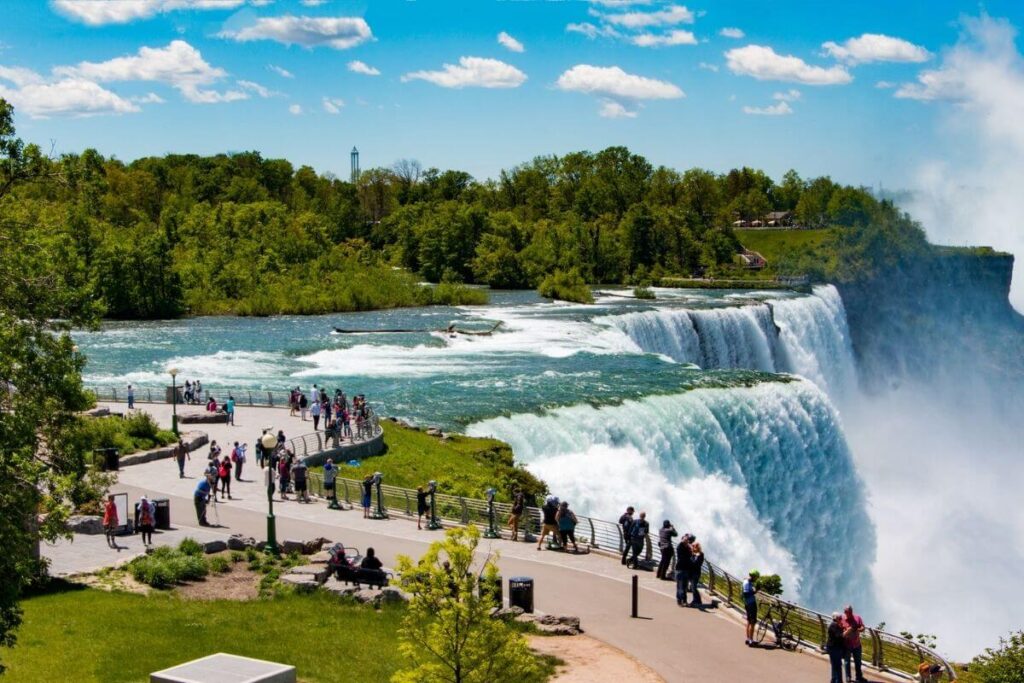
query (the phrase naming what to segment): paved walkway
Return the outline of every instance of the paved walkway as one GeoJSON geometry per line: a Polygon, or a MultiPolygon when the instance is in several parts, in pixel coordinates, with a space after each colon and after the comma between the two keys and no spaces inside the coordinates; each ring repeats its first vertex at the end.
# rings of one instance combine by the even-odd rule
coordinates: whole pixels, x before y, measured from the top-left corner
{"type": "MultiPolygon", "coordinates": [[[[615,560],[599,554],[577,556],[537,550],[535,544],[482,539],[481,554],[500,553],[498,563],[503,577],[525,575],[535,579],[535,606],[545,613],[578,615],[587,633],[627,652],[652,668],[668,681],[757,681],[765,683],[825,680],[828,675],[828,661],[817,655],[744,647],[739,615],[725,607],[703,611],[676,607],[673,583],[656,580],[652,573],[640,572],[640,619],[630,619],[630,582],[632,574],[615,560]]],[[[216,515],[211,511],[208,517],[222,526],[208,530],[197,527],[191,498],[196,481],[206,462],[205,449],[186,466],[186,479],[178,479],[176,466],[168,459],[122,469],[114,492],[126,492],[133,503],[141,494],[170,498],[172,526],[180,533],[206,538],[208,533],[239,533],[265,539],[267,503],[260,470],[252,461],[243,473],[243,482],[232,481],[233,500],[219,503],[216,515]]],[[[372,545],[387,566],[394,566],[397,553],[418,557],[440,532],[418,531],[411,521],[400,518],[379,521],[362,518],[361,510],[332,511],[321,501],[309,504],[275,501],[278,539],[305,540],[321,536],[363,549],[372,545]]],[[[289,418],[286,409],[239,407],[235,426],[207,425],[211,437],[222,443],[255,438],[263,425],[285,430],[290,439],[304,432],[299,418],[289,418]]],[[[169,405],[141,404],[162,423],[169,423],[169,405]]],[[[874,675],[871,680],[895,680],[874,675]]],[[[386,472],[386,455],[380,468],[386,472]]]]}

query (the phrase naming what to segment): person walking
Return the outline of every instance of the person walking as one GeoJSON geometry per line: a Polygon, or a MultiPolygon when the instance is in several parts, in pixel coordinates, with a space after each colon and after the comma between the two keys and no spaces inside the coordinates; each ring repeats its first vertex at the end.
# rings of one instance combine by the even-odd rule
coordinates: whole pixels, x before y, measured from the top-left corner
{"type": "Polygon", "coordinates": [[[277,469],[279,480],[279,492],[282,500],[288,500],[287,495],[288,488],[291,480],[291,459],[289,455],[285,455],[278,460],[277,469]]]}
{"type": "Polygon", "coordinates": [[[698,585],[701,579],[702,571],[705,559],[700,543],[696,542],[693,536],[690,536],[692,553],[691,557],[689,579],[691,584],[692,596],[691,606],[699,608],[703,607],[702,599],[699,590],[698,585]]]}
{"type": "Polygon", "coordinates": [[[639,554],[643,550],[649,531],[649,524],[646,519],[646,513],[641,511],[638,518],[634,521],[630,528],[631,557],[626,566],[635,569],[639,569],[639,554]]]}
{"type": "Polygon", "coordinates": [[[232,455],[232,459],[235,464],[235,480],[241,482],[242,470],[247,458],[246,454],[247,444],[244,442],[235,442],[235,447],[232,455]]]}
{"type": "Polygon", "coordinates": [[[128,410],[134,409],[134,400],[135,398],[133,386],[130,383],[127,387],[127,396],[128,410]]]}
{"type": "Polygon", "coordinates": [[[152,537],[155,521],[155,505],[149,500],[145,494],[140,498],[139,507],[139,528],[144,546],[150,546],[152,543],[152,537]]]}
{"type": "Polygon", "coordinates": [[[518,541],[519,525],[521,518],[525,508],[525,497],[520,488],[516,487],[513,491],[513,496],[511,513],[509,518],[508,523],[512,531],[511,541],[518,541]]]}
{"type": "Polygon", "coordinates": [[[297,458],[291,469],[291,475],[297,502],[302,502],[309,503],[310,501],[308,494],[308,472],[306,462],[301,458],[297,458]]]}
{"type": "Polygon", "coordinates": [[[302,421],[306,421],[306,415],[309,404],[308,405],[308,400],[305,394],[301,393],[299,397],[298,403],[300,410],[300,416],[302,421]]]}
{"type": "Polygon", "coordinates": [[[621,564],[626,565],[631,547],[630,541],[631,535],[631,529],[634,522],[634,507],[628,506],[624,514],[620,516],[618,522],[621,528],[623,543],[623,550],[621,560],[621,564]]]}
{"type": "Polygon", "coordinates": [[[218,466],[217,473],[218,479],[220,483],[220,492],[222,499],[225,495],[229,501],[232,499],[230,488],[232,464],[229,455],[224,455],[218,466]]]}
{"type": "Polygon", "coordinates": [[[745,643],[749,646],[754,646],[754,629],[757,621],[758,613],[756,594],[756,581],[759,575],[757,571],[751,570],[748,574],[747,578],[743,583],[741,589],[741,595],[743,599],[746,615],[746,639],[745,643]]]}
{"type": "Polygon", "coordinates": [[[672,539],[678,534],[671,522],[667,519],[663,521],[663,525],[659,532],[659,537],[658,544],[660,555],[660,561],[656,575],[658,579],[665,580],[669,580],[667,574],[672,564],[674,555],[672,539]]]}
{"type": "Polygon", "coordinates": [[[289,398],[289,416],[293,417],[297,415],[298,407],[298,401],[299,387],[297,387],[290,391],[289,398]]]}
{"type": "Polygon", "coordinates": [[[842,665],[846,649],[845,642],[843,616],[838,612],[833,612],[832,621],[827,628],[826,649],[829,657],[831,674],[830,683],[842,683],[842,665]]]}
{"type": "Polygon", "coordinates": [[[864,683],[865,679],[862,670],[862,645],[860,637],[865,628],[862,618],[854,612],[852,605],[847,605],[844,610],[843,618],[845,645],[845,651],[844,655],[846,679],[848,683],[855,681],[859,683],[864,683]],[[851,672],[851,659],[853,664],[853,672],[851,672]],[[855,672],[855,677],[850,675],[855,672]]]}
{"type": "Polygon", "coordinates": [[[332,458],[328,458],[324,464],[323,483],[325,494],[329,501],[331,507],[337,506],[336,485],[336,480],[338,469],[334,463],[332,458]]]}
{"type": "Polygon", "coordinates": [[[184,478],[185,476],[184,472],[186,459],[190,460],[190,456],[189,451],[183,440],[179,438],[179,441],[173,452],[174,458],[177,463],[179,471],[179,478],[184,478]]]}
{"type": "Polygon", "coordinates": [[[194,504],[198,522],[200,526],[210,526],[206,517],[206,510],[213,487],[213,479],[207,474],[199,480],[194,493],[194,504]]]}
{"type": "Polygon", "coordinates": [[[311,410],[312,419],[314,427],[314,431],[318,431],[318,427],[321,413],[321,405],[319,401],[317,401],[312,403],[311,410]]]}
{"type": "Polygon", "coordinates": [[[235,399],[230,393],[228,399],[225,405],[225,411],[227,414],[228,424],[234,427],[235,423],[235,399]]]}
{"type": "Polygon", "coordinates": [[[559,507],[556,517],[562,548],[567,550],[569,540],[573,545],[573,551],[579,553],[574,531],[578,521],[574,513],[569,508],[568,502],[562,501],[559,507]]]}
{"type": "Polygon", "coordinates": [[[429,510],[428,497],[429,494],[425,491],[423,486],[419,486],[416,493],[417,507],[417,512],[418,516],[417,521],[417,529],[422,530],[421,522],[424,515],[428,514],[429,510]]]}
{"type": "Polygon", "coordinates": [[[370,518],[370,512],[372,496],[373,480],[373,475],[367,475],[362,482],[362,497],[361,501],[363,510],[363,518],[370,518]]]}
{"type": "Polygon", "coordinates": [[[541,550],[544,539],[550,533],[553,539],[557,542],[558,531],[557,520],[557,514],[559,507],[559,502],[557,497],[549,496],[542,507],[542,530],[540,538],[538,539],[537,550],[541,550]]]}
{"type": "Polygon", "coordinates": [[[687,593],[689,588],[690,568],[690,564],[692,560],[692,548],[689,534],[684,534],[676,550],[675,567],[676,595],[677,605],[683,607],[687,606],[687,593]]]}
{"type": "Polygon", "coordinates": [[[107,544],[109,548],[119,549],[114,538],[116,532],[119,525],[117,509],[115,502],[115,498],[112,494],[108,496],[104,506],[103,521],[103,526],[107,544]]]}

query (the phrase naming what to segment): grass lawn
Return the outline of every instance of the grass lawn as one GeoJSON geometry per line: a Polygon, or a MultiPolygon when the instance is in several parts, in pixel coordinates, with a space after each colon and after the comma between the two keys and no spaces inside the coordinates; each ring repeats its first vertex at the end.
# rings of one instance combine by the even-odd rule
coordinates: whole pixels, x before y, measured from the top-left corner
{"type": "Polygon", "coordinates": [[[773,272],[773,266],[791,256],[796,252],[818,251],[833,233],[835,229],[795,230],[777,230],[735,229],[735,233],[740,242],[746,249],[758,252],[768,261],[768,266],[764,272],[773,272]]]}
{"type": "Polygon", "coordinates": [[[205,601],[180,599],[172,594],[155,593],[148,596],[131,593],[71,587],[66,590],[23,600],[24,619],[15,648],[0,653],[9,668],[3,679],[23,683],[63,681],[90,682],[148,681],[149,673],[213,653],[224,652],[296,665],[299,680],[315,683],[343,680],[387,681],[399,666],[397,632],[405,608],[388,606],[378,611],[366,606],[341,604],[336,597],[322,594],[286,595],[264,600],[238,601],[205,601]]]}
{"type": "Polygon", "coordinates": [[[445,441],[421,431],[389,421],[382,421],[387,450],[383,455],[367,458],[357,467],[341,465],[339,476],[358,480],[377,471],[384,473],[386,484],[408,488],[424,485],[432,479],[437,481],[441,492],[483,499],[486,489],[493,486],[498,489],[498,500],[508,501],[512,484],[519,484],[525,492],[541,494],[547,490],[543,483],[523,468],[515,465],[511,448],[502,441],[453,434],[445,441]]]}

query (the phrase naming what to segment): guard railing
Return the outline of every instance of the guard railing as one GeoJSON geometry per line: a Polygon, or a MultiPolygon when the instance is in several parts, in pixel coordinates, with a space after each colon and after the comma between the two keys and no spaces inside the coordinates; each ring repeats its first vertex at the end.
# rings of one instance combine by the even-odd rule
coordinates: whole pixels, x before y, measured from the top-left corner
{"type": "Polygon", "coordinates": [[[348,444],[357,443],[368,441],[380,435],[382,430],[378,417],[371,407],[367,406],[367,415],[361,424],[357,424],[355,419],[350,419],[351,436],[340,434],[336,437],[324,431],[319,431],[290,439],[285,442],[288,449],[297,456],[305,458],[323,451],[344,446],[348,444]]]}
{"type": "MultiPolygon", "coordinates": [[[[234,397],[237,406],[275,406],[288,407],[290,398],[290,391],[277,391],[213,387],[209,388],[204,387],[202,391],[203,399],[195,404],[203,404],[212,397],[222,402],[230,395],[234,397]]],[[[134,401],[138,403],[170,403],[168,389],[152,387],[135,387],[134,392],[134,401]]],[[[127,402],[127,388],[91,386],[86,388],[95,394],[99,402],[127,402]]],[[[183,387],[178,385],[179,396],[183,391],[183,387]]],[[[183,400],[179,400],[179,405],[185,405],[183,400]]]]}

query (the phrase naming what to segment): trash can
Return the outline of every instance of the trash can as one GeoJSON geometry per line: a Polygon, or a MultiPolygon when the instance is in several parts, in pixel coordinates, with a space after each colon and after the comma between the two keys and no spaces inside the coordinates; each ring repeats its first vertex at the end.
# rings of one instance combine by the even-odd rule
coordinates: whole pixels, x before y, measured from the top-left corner
{"type": "Polygon", "coordinates": [[[519,607],[527,613],[533,613],[534,585],[533,579],[529,577],[510,577],[509,584],[510,606],[514,606],[519,607]]]}
{"type": "Polygon", "coordinates": [[[95,449],[93,453],[98,456],[100,467],[102,471],[119,471],[119,452],[117,448],[107,448],[95,449]]]}
{"type": "Polygon", "coordinates": [[[168,530],[171,528],[170,519],[170,512],[169,499],[162,498],[151,500],[155,507],[155,528],[162,530],[168,530]]]}
{"type": "Polygon", "coordinates": [[[503,606],[503,580],[501,575],[496,575],[492,581],[485,576],[480,576],[478,583],[478,592],[481,598],[484,598],[486,594],[490,592],[493,596],[495,606],[499,608],[503,606]]]}

